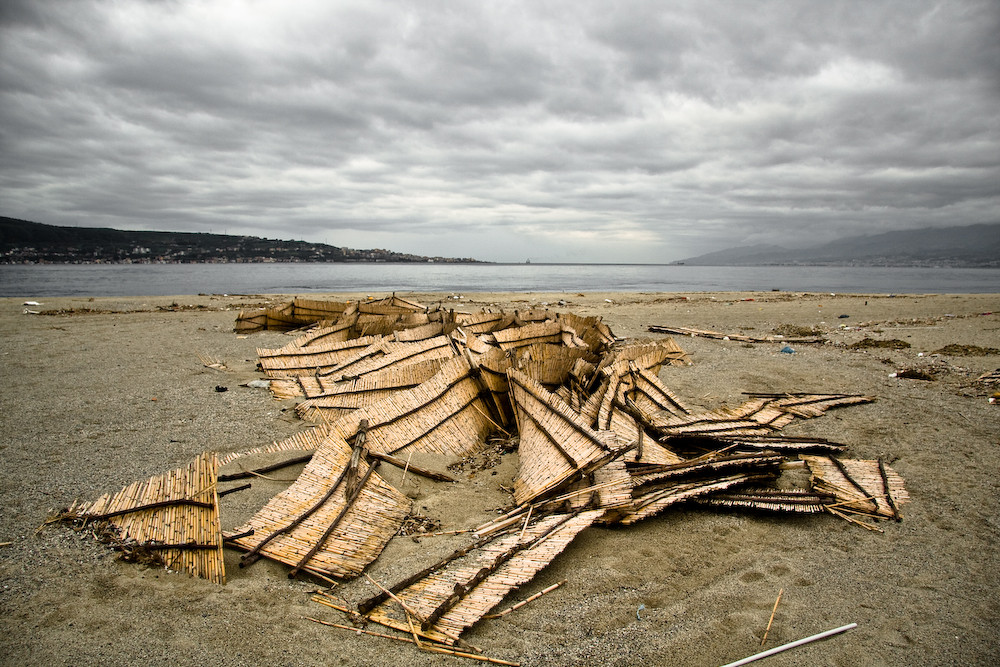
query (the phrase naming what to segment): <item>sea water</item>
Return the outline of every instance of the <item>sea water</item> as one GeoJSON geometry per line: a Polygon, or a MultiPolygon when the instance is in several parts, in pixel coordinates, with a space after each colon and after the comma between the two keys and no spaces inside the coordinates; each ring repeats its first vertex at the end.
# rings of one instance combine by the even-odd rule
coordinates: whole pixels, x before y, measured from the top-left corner
{"type": "Polygon", "coordinates": [[[573,293],[602,291],[619,292],[785,291],[880,294],[975,293],[1000,292],[1000,269],[915,268],[903,267],[719,267],[682,265],[588,264],[307,263],[260,263],[256,264],[64,265],[0,265],[0,296],[22,298],[61,296],[156,296],[180,294],[304,294],[312,292],[370,292],[374,293],[503,291],[573,293]]]}

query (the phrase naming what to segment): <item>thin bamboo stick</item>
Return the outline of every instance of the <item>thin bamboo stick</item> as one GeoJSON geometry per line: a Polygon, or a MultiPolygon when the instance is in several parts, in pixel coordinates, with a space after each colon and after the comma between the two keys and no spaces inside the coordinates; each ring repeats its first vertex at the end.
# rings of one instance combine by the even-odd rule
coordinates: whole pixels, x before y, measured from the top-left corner
{"type": "Polygon", "coordinates": [[[761,642],[762,647],[766,641],[766,639],[774,619],[777,608],[782,596],[783,588],[780,588],[777,598],[761,642]]]}

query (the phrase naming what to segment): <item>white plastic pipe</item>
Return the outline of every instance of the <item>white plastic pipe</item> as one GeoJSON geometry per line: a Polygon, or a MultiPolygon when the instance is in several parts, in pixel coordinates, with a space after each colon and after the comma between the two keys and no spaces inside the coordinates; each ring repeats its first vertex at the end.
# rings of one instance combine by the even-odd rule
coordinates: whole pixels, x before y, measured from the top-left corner
{"type": "Polygon", "coordinates": [[[796,647],[812,642],[821,640],[857,627],[857,623],[851,623],[846,625],[801,639],[773,648],[725,665],[722,667],[736,667],[747,664],[796,647]]]}

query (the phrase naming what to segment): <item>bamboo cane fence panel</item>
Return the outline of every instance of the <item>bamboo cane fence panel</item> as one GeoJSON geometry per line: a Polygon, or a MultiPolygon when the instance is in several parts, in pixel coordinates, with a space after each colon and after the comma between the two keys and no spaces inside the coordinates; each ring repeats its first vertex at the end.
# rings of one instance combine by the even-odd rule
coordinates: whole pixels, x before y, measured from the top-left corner
{"type": "Polygon", "coordinates": [[[290,345],[285,347],[289,349],[312,347],[345,341],[356,337],[352,331],[353,321],[350,317],[342,318],[331,322],[321,321],[317,327],[306,332],[300,336],[290,345]]]}
{"type": "Polygon", "coordinates": [[[627,470],[625,462],[619,458],[610,461],[593,472],[584,479],[567,485],[566,493],[576,493],[566,500],[565,507],[571,511],[591,507],[609,510],[633,507],[633,499],[632,495],[634,484],[633,479],[627,470]]]}
{"type": "Polygon", "coordinates": [[[715,508],[756,511],[810,514],[821,513],[825,511],[824,505],[832,501],[831,497],[819,494],[803,489],[779,489],[755,487],[714,494],[706,497],[697,498],[693,501],[698,504],[715,508]]]}
{"type": "Polygon", "coordinates": [[[452,335],[453,340],[460,339],[463,345],[472,351],[477,354],[486,354],[493,349],[499,349],[492,334],[481,334],[474,336],[465,336],[464,338],[455,335],[463,330],[457,329],[452,335]]]}
{"type": "Polygon", "coordinates": [[[721,436],[710,439],[714,442],[710,445],[706,444],[704,448],[709,449],[731,448],[736,451],[757,450],[766,450],[787,453],[841,453],[846,446],[823,438],[800,436],[768,435],[757,436],[721,436]]]}
{"type": "Polygon", "coordinates": [[[143,481],[134,482],[115,494],[107,494],[88,504],[74,504],[65,515],[77,519],[105,520],[118,531],[119,548],[154,550],[168,569],[183,572],[221,584],[225,582],[222,533],[219,521],[217,487],[218,460],[214,453],[206,452],[198,456],[189,464],[143,481]],[[156,504],[161,506],[141,509],[156,504]],[[177,548],[164,548],[175,544],[177,548]]]}
{"type": "Polygon", "coordinates": [[[325,320],[334,321],[338,319],[351,304],[347,302],[343,302],[309,299],[297,297],[293,301],[293,316],[306,323],[317,322],[325,320]]]}
{"type": "MultiPolygon", "coordinates": [[[[352,448],[341,438],[331,434],[318,449],[295,483],[274,497],[244,525],[234,530],[234,534],[253,533],[236,539],[231,543],[240,548],[254,550],[261,542],[268,541],[259,550],[260,555],[295,567],[320,542],[325,531],[345,508],[347,499],[344,484],[340,485],[329,499],[291,530],[267,540],[273,533],[284,529],[324,497],[351,461],[352,448]]],[[[335,529],[302,569],[336,579],[350,578],[357,575],[376,558],[401,525],[411,503],[406,497],[384,481],[377,473],[373,473],[361,488],[356,499],[335,529]]],[[[365,473],[369,465],[361,461],[359,474],[365,473]]]]}
{"type": "Polygon", "coordinates": [[[888,518],[900,519],[899,506],[910,500],[902,478],[890,467],[879,460],[838,459],[827,456],[802,455],[802,459],[806,461],[812,476],[814,490],[834,496],[846,508],[888,518]]]}
{"type": "Polygon", "coordinates": [[[426,306],[411,300],[407,300],[394,295],[392,296],[377,300],[365,301],[358,302],[357,306],[358,312],[365,314],[386,315],[403,315],[427,310],[426,306]]]}
{"type": "Polygon", "coordinates": [[[248,456],[264,454],[271,454],[281,452],[306,452],[315,450],[329,434],[327,429],[319,427],[302,430],[279,441],[275,441],[269,444],[245,450],[218,455],[219,467],[221,468],[248,456]]]}
{"type": "Polygon", "coordinates": [[[543,385],[555,387],[566,383],[573,369],[580,360],[593,364],[600,360],[586,348],[574,348],[538,343],[530,345],[516,349],[513,365],[543,385]]]}
{"type": "MultiPolygon", "coordinates": [[[[328,376],[318,376],[299,375],[289,378],[276,378],[270,380],[270,390],[276,399],[285,399],[303,396],[309,399],[336,395],[353,389],[352,383],[362,379],[348,380],[341,380],[328,376]]],[[[412,381],[415,385],[433,376],[447,360],[442,358],[416,362],[405,366],[392,367],[365,375],[375,385],[381,388],[406,388],[412,381]]]]}
{"type": "Polygon", "coordinates": [[[319,372],[340,366],[345,362],[363,353],[374,354],[379,352],[385,343],[381,337],[368,337],[364,338],[322,344],[315,347],[300,347],[294,343],[277,349],[258,348],[257,351],[262,371],[271,378],[284,378],[305,375],[314,375],[319,372]]]}
{"type": "Polygon", "coordinates": [[[320,373],[336,380],[348,380],[357,378],[367,374],[386,370],[393,367],[400,367],[434,359],[445,359],[455,356],[456,352],[447,336],[438,336],[430,339],[407,343],[386,342],[382,343],[383,354],[372,354],[347,361],[334,368],[320,373]]]}
{"type": "Polygon", "coordinates": [[[653,425],[662,436],[693,434],[724,436],[767,435],[769,431],[781,429],[797,417],[808,418],[818,416],[833,407],[870,402],[874,397],[842,394],[831,395],[823,394],[754,394],[752,399],[734,408],[723,408],[691,415],[676,415],[665,418],[655,417],[653,425]]]}
{"type": "MultiPolygon", "coordinates": [[[[512,590],[530,580],[560,554],[577,535],[603,514],[603,510],[591,510],[572,515],[563,514],[549,515],[529,525],[524,531],[501,536],[479,549],[418,581],[398,594],[405,604],[422,618],[427,618],[456,592],[456,587],[470,581],[485,568],[492,570],[487,577],[463,596],[429,628],[428,634],[437,633],[445,643],[453,644],[458,636],[492,610],[512,590]]],[[[381,604],[370,613],[369,618],[376,622],[398,626],[401,614],[396,603],[390,600],[381,604]]]]}
{"type": "Polygon", "coordinates": [[[605,355],[597,371],[603,371],[605,367],[624,361],[635,361],[639,368],[658,374],[664,364],[679,366],[689,365],[690,361],[687,355],[671,337],[654,342],[640,343],[629,343],[612,349],[610,353],[605,355]]]}
{"type": "Polygon", "coordinates": [[[574,313],[558,313],[556,319],[575,331],[593,353],[598,353],[608,348],[616,342],[616,338],[608,326],[598,316],[581,316],[574,313]]]}
{"type": "Polygon", "coordinates": [[[406,452],[425,452],[465,456],[477,451],[485,445],[485,438],[495,427],[477,384],[470,374],[471,365],[465,357],[455,357],[446,362],[435,376],[414,388],[397,392],[380,402],[355,411],[340,419],[332,426],[346,439],[353,438],[362,419],[367,419],[369,424],[365,445],[373,451],[404,457],[406,452]]]}
{"type": "Polygon", "coordinates": [[[672,505],[708,494],[724,490],[736,485],[759,479],[758,476],[746,473],[739,473],[713,479],[685,482],[681,482],[669,488],[661,489],[634,498],[635,510],[621,516],[620,523],[628,525],[657,514],[672,505]]]}
{"type": "Polygon", "coordinates": [[[263,310],[255,310],[249,311],[245,310],[241,310],[236,319],[234,327],[234,332],[238,334],[245,334],[256,333],[266,329],[267,321],[267,313],[263,310]]]}
{"type": "Polygon", "coordinates": [[[399,330],[394,333],[394,339],[398,342],[411,342],[420,341],[443,335],[445,333],[444,326],[441,322],[433,322],[410,328],[399,330]]]}
{"type": "Polygon", "coordinates": [[[300,402],[295,408],[301,418],[316,422],[331,423],[338,420],[348,412],[378,403],[397,392],[414,388],[435,375],[443,366],[446,360],[440,357],[403,366],[397,366],[370,373],[356,379],[334,384],[323,394],[300,402]]]}
{"type": "MultiPolygon", "coordinates": [[[[313,355],[325,352],[338,352],[345,358],[360,349],[381,341],[382,337],[375,336],[360,340],[355,339],[350,341],[334,340],[316,336],[326,330],[321,328],[313,330],[278,348],[257,348],[258,357],[263,358],[283,357],[287,356],[308,358],[313,355]]],[[[310,367],[309,364],[302,364],[303,367],[310,367]]],[[[315,365],[310,366],[315,369],[315,365]]]]}
{"type": "Polygon", "coordinates": [[[557,322],[538,322],[519,327],[515,327],[497,331],[492,334],[498,346],[505,350],[508,350],[538,343],[563,344],[564,326],[557,322]]]}
{"type": "Polygon", "coordinates": [[[508,326],[513,317],[502,311],[498,312],[492,312],[485,311],[478,313],[455,313],[455,323],[464,331],[470,334],[476,335],[484,333],[490,333],[496,330],[508,326]]]}
{"type": "Polygon", "coordinates": [[[772,406],[797,417],[804,418],[813,418],[821,415],[830,408],[874,402],[875,398],[871,396],[844,394],[812,394],[800,393],[798,394],[765,394],[759,396],[772,398],[772,406]]]}
{"type": "Polygon", "coordinates": [[[536,382],[519,371],[512,369],[508,374],[520,432],[519,456],[520,467],[514,481],[514,499],[519,504],[523,504],[557,488],[572,477],[587,474],[614,456],[620,446],[613,433],[595,431],[567,406],[536,382]]]}
{"type": "Polygon", "coordinates": [[[372,360],[377,360],[401,348],[404,344],[394,342],[383,336],[370,337],[366,336],[360,339],[374,338],[376,342],[363,349],[357,351],[353,354],[335,365],[314,370],[314,374],[319,377],[324,377],[336,382],[342,381],[356,374],[356,369],[368,363],[372,360]]]}
{"type": "Polygon", "coordinates": [[[514,311],[515,320],[516,324],[513,326],[522,326],[531,323],[537,323],[551,321],[555,321],[556,313],[545,308],[532,308],[525,310],[518,309],[514,311]]]}
{"type": "Polygon", "coordinates": [[[514,419],[514,410],[510,398],[510,389],[506,372],[513,366],[513,359],[511,355],[495,347],[490,347],[484,354],[474,355],[475,361],[480,371],[480,379],[490,393],[490,398],[503,418],[503,422],[505,426],[512,424],[514,419]]]}

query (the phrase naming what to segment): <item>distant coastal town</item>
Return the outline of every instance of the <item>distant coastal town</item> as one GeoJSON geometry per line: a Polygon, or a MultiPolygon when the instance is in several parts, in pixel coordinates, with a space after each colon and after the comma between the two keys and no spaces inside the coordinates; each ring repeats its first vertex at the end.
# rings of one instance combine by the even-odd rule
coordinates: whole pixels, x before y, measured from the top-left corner
{"type": "Polygon", "coordinates": [[[62,227],[0,217],[0,264],[70,263],[75,264],[163,264],[186,263],[361,262],[435,263],[479,263],[475,259],[417,255],[382,249],[359,250],[303,241],[276,240],[257,237],[199,233],[119,230],[104,228],[62,227]]]}

